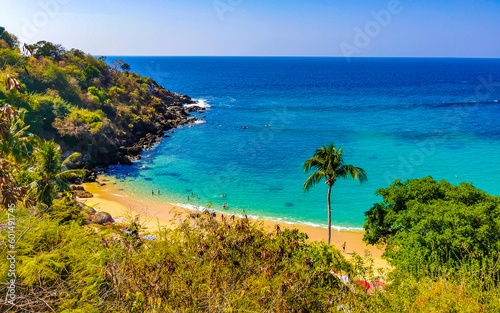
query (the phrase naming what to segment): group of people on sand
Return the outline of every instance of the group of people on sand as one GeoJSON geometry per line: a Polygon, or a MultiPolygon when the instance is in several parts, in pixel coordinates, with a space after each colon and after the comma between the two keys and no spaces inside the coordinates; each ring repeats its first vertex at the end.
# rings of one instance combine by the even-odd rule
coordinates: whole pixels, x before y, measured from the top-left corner
{"type": "MultiPolygon", "coordinates": [[[[154,197],[155,194],[154,190],[152,190],[152,194],[154,197]]],[[[159,191],[158,189],[157,194],[160,195],[160,190],[159,191]]]]}

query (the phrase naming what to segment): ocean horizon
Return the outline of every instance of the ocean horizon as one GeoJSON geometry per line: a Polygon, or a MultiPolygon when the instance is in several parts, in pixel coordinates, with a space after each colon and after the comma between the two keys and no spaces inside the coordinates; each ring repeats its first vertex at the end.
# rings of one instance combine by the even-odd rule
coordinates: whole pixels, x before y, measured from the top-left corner
{"type": "Polygon", "coordinates": [[[363,185],[351,180],[338,180],[332,191],[332,224],[339,229],[361,229],[364,222],[364,213],[382,199],[374,194],[377,189],[387,187],[396,179],[403,180],[431,176],[437,180],[445,179],[451,183],[468,182],[492,195],[500,195],[500,187],[494,180],[500,159],[499,101],[500,97],[500,59],[426,58],[352,58],[349,63],[345,58],[313,57],[123,57],[107,57],[108,63],[120,58],[131,65],[132,71],[152,78],[169,90],[190,96],[206,107],[207,111],[193,114],[204,122],[176,129],[152,150],[143,152],[142,159],[129,166],[112,166],[106,175],[125,192],[139,198],[176,204],[193,209],[208,207],[225,214],[241,214],[288,223],[297,223],[323,227],[327,225],[326,185],[320,184],[310,192],[304,193],[301,187],[309,175],[303,171],[302,164],[320,146],[333,142],[344,150],[346,163],[364,168],[368,172],[369,182],[363,185]],[[159,189],[162,196],[152,196],[159,189]],[[228,210],[221,208],[224,203],[228,204],[228,210]]]}

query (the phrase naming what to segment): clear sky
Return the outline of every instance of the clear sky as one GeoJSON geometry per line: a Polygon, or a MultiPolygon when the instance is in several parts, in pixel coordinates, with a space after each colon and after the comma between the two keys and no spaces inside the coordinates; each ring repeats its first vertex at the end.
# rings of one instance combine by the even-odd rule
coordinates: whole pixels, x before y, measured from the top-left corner
{"type": "Polygon", "coordinates": [[[500,57],[500,0],[400,0],[209,0],[41,0],[0,0],[0,25],[29,43],[46,40],[61,44],[67,48],[77,48],[95,55],[149,55],[280,56],[445,57],[500,57]]]}

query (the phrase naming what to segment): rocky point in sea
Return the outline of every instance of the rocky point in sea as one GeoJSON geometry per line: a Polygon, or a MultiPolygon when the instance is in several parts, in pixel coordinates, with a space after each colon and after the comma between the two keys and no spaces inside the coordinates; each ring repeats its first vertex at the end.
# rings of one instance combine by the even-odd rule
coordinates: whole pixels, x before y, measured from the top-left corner
{"type": "Polygon", "coordinates": [[[166,132],[178,127],[196,122],[201,119],[195,117],[189,112],[202,112],[206,110],[206,106],[200,105],[197,101],[186,95],[182,95],[168,90],[154,81],[152,83],[153,96],[161,100],[161,105],[156,105],[149,122],[140,123],[120,136],[106,140],[106,144],[99,144],[89,145],[80,149],[81,156],[67,165],[72,168],[84,168],[88,170],[87,176],[83,181],[95,181],[96,175],[96,171],[105,171],[109,165],[123,164],[124,165],[131,165],[133,161],[140,159],[141,152],[152,148],[153,144],[158,143],[165,137],[169,137],[166,132]]]}

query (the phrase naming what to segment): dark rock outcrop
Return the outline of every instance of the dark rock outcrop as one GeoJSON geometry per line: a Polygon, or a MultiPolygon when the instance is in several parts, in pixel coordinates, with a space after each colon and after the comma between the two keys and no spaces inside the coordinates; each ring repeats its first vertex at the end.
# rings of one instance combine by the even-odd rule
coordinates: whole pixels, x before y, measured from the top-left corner
{"type": "Polygon", "coordinates": [[[194,105],[190,106],[187,106],[183,108],[185,111],[186,112],[197,112],[197,110],[200,114],[201,113],[206,110],[206,108],[199,106],[194,105]]]}
{"type": "MultiPolygon", "coordinates": [[[[71,168],[85,168],[89,169],[106,168],[110,165],[122,164],[123,165],[131,165],[133,161],[140,159],[141,152],[152,148],[153,144],[161,142],[161,138],[168,137],[165,132],[184,125],[195,122],[195,119],[190,119],[191,115],[188,112],[203,110],[205,109],[200,107],[189,106],[185,109],[182,105],[189,104],[195,104],[196,102],[188,96],[175,93],[167,90],[153,81],[154,91],[152,96],[161,100],[161,104],[155,105],[153,114],[148,122],[139,122],[132,128],[126,132],[120,133],[101,134],[97,137],[92,139],[88,144],[80,143],[75,150],[81,153],[81,157],[71,164],[71,168]]],[[[87,175],[85,182],[95,181],[95,173],[87,175]]]]}
{"type": "Polygon", "coordinates": [[[97,212],[92,219],[92,222],[98,224],[114,223],[114,220],[110,214],[105,212],[97,212]]]}
{"type": "Polygon", "coordinates": [[[75,196],[76,196],[80,198],[92,198],[94,197],[93,194],[87,191],[81,186],[70,185],[70,189],[74,192],[75,196]]]}

